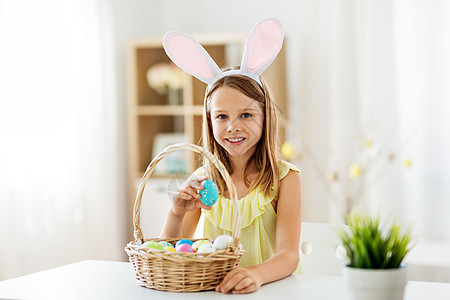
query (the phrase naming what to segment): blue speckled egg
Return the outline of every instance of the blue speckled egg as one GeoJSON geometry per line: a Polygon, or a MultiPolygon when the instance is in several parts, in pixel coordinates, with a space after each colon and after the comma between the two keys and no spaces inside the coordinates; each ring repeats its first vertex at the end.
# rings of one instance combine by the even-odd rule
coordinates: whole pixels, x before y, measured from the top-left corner
{"type": "Polygon", "coordinates": [[[204,205],[209,206],[211,206],[215,204],[218,198],[219,193],[218,190],[217,186],[211,179],[207,179],[201,183],[204,187],[202,191],[201,189],[199,192],[201,196],[201,201],[204,205]]]}
{"type": "Polygon", "coordinates": [[[194,243],[191,240],[187,239],[181,239],[176,243],[175,248],[182,244],[187,244],[191,246],[194,243]]]}

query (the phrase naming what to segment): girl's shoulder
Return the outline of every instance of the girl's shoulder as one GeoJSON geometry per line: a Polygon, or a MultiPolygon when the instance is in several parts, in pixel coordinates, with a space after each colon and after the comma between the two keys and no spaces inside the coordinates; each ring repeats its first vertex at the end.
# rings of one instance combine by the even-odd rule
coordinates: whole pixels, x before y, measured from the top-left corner
{"type": "Polygon", "coordinates": [[[280,180],[284,178],[291,170],[293,171],[301,174],[301,170],[295,165],[289,162],[282,160],[280,160],[278,164],[279,170],[280,180]]]}

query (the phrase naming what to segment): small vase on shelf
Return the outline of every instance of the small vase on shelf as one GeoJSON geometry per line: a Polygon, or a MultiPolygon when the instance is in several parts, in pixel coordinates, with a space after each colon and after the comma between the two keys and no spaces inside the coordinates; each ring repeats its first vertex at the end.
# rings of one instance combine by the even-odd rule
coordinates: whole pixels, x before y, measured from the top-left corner
{"type": "Polygon", "coordinates": [[[171,105],[181,105],[183,102],[183,89],[168,88],[168,104],[171,105]]]}

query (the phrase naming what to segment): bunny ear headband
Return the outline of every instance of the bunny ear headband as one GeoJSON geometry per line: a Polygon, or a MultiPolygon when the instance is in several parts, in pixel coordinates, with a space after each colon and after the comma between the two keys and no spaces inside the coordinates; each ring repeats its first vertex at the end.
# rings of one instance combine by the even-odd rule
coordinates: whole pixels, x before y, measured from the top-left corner
{"type": "Polygon", "coordinates": [[[256,81],[262,87],[259,77],[268,67],[273,61],[281,49],[284,36],[281,23],[278,19],[272,18],[261,20],[256,24],[251,31],[248,37],[243,56],[240,69],[222,72],[218,66],[203,47],[192,37],[181,32],[175,32],[173,31],[166,33],[163,39],[163,46],[168,56],[175,64],[186,72],[204,82],[208,85],[208,89],[218,80],[226,76],[238,74],[249,77],[256,81]]]}

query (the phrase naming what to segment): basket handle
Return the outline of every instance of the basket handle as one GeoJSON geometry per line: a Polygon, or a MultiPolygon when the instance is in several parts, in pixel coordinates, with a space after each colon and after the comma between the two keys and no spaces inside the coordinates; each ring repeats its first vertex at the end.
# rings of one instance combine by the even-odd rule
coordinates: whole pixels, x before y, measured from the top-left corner
{"type": "Polygon", "coordinates": [[[144,239],[140,225],[140,214],[141,202],[145,186],[156,166],[164,157],[173,152],[180,150],[189,150],[201,154],[207,158],[210,162],[214,164],[223,178],[228,189],[233,206],[233,214],[232,235],[235,244],[239,245],[240,231],[240,210],[238,204],[237,192],[230,175],[221,161],[217,160],[209,151],[202,147],[193,144],[183,143],[177,143],[179,144],[174,144],[167,147],[163,150],[151,161],[142,178],[140,184],[134,205],[134,213],[133,217],[134,225],[134,236],[136,242],[141,241],[143,243],[144,239]]]}

